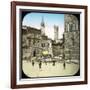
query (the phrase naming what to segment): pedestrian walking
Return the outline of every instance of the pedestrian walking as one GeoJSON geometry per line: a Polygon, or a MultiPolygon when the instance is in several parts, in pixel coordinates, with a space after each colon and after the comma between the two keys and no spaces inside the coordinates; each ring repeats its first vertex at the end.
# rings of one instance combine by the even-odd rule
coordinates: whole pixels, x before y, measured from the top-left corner
{"type": "Polygon", "coordinates": [[[33,67],[35,63],[33,62],[35,61],[32,61],[32,65],[33,67]]]}
{"type": "Polygon", "coordinates": [[[39,69],[41,69],[42,63],[40,60],[39,65],[39,69]]]}
{"type": "Polygon", "coordinates": [[[55,66],[55,61],[53,61],[53,66],[55,66]]]}
{"type": "Polygon", "coordinates": [[[64,61],[63,66],[65,70],[66,67],[66,63],[64,61]]]}

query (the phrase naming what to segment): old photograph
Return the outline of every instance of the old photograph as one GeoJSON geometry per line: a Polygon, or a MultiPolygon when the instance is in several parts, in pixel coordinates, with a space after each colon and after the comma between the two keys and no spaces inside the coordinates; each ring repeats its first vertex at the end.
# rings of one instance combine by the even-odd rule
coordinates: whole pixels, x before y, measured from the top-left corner
{"type": "Polygon", "coordinates": [[[11,33],[10,31],[11,40],[10,44],[11,56],[11,87],[12,89],[19,88],[27,88],[44,87],[57,86],[76,85],[87,84],[88,82],[88,67],[87,69],[88,63],[87,56],[88,54],[87,49],[88,51],[87,42],[88,44],[87,39],[88,34],[87,27],[87,19],[88,21],[87,14],[88,6],[78,5],[60,4],[52,3],[22,2],[16,1],[12,1],[11,4],[11,33]]]}
{"type": "Polygon", "coordinates": [[[21,14],[21,78],[29,78],[48,77],[55,77],[59,76],[60,77],[75,76],[79,76],[80,74],[80,14],[76,14],[70,13],[72,14],[64,13],[48,13],[38,12],[22,11],[21,14]]]}

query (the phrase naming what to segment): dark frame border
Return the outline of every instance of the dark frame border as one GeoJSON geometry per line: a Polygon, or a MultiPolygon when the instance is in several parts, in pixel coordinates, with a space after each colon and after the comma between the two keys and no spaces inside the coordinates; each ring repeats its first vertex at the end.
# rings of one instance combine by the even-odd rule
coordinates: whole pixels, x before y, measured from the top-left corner
{"type": "Polygon", "coordinates": [[[44,3],[40,3],[26,2],[12,1],[11,4],[11,43],[10,41],[11,45],[10,43],[11,47],[10,46],[11,54],[11,87],[12,89],[17,88],[28,88],[37,87],[41,87],[56,86],[61,86],[70,85],[74,85],[87,84],[88,82],[88,66],[87,62],[88,64],[87,57],[87,53],[88,55],[87,50],[87,42],[88,44],[87,39],[88,35],[87,26],[88,22],[87,24],[88,15],[87,17],[87,11],[88,7],[87,6],[79,5],[74,5],[60,4],[44,3]],[[57,83],[56,82],[52,83],[36,84],[30,84],[16,85],[16,6],[33,6],[46,7],[50,7],[54,8],[52,7],[60,8],[58,7],[65,8],[71,8],[80,9],[84,9],[85,16],[84,14],[85,22],[85,26],[84,30],[85,28],[84,32],[85,36],[84,41],[85,48],[84,46],[85,50],[84,54],[85,56],[84,64],[85,62],[84,66],[85,64],[84,71],[85,71],[84,74],[84,81],[67,82],[63,82],[57,83]]]}

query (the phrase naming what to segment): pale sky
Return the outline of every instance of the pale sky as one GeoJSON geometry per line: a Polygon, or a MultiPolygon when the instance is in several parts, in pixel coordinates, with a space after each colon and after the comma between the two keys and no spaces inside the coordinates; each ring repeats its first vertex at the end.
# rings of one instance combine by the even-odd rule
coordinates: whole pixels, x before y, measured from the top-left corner
{"type": "Polygon", "coordinates": [[[59,39],[62,38],[62,35],[64,31],[64,14],[60,14],[46,13],[29,13],[26,15],[25,16],[23,20],[22,25],[30,26],[36,28],[40,29],[41,28],[41,24],[42,18],[43,17],[45,25],[45,33],[49,38],[54,39],[54,25],[57,25],[59,28],[59,39]]]}

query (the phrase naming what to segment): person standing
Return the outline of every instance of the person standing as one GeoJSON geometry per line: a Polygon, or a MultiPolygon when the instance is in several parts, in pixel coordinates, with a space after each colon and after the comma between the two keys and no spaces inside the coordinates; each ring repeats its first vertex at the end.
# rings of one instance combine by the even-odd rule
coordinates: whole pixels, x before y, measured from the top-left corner
{"type": "Polygon", "coordinates": [[[55,61],[53,61],[53,66],[55,66],[55,61]]]}
{"type": "Polygon", "coordinates": [[[42,63],[40,60],[39,65],[39,69],[41,69],[42,63]]]}
{"type": "Polygon", "coordinates": [[[66,64],[64,60],[63,66],[64,70],[66,68],[66,64]]]}
{"type": "Polygon", "coordinates": [[[35,63],[33,62],[35,61],[32,61],[32,65],[33,67],[35,63]]]}

